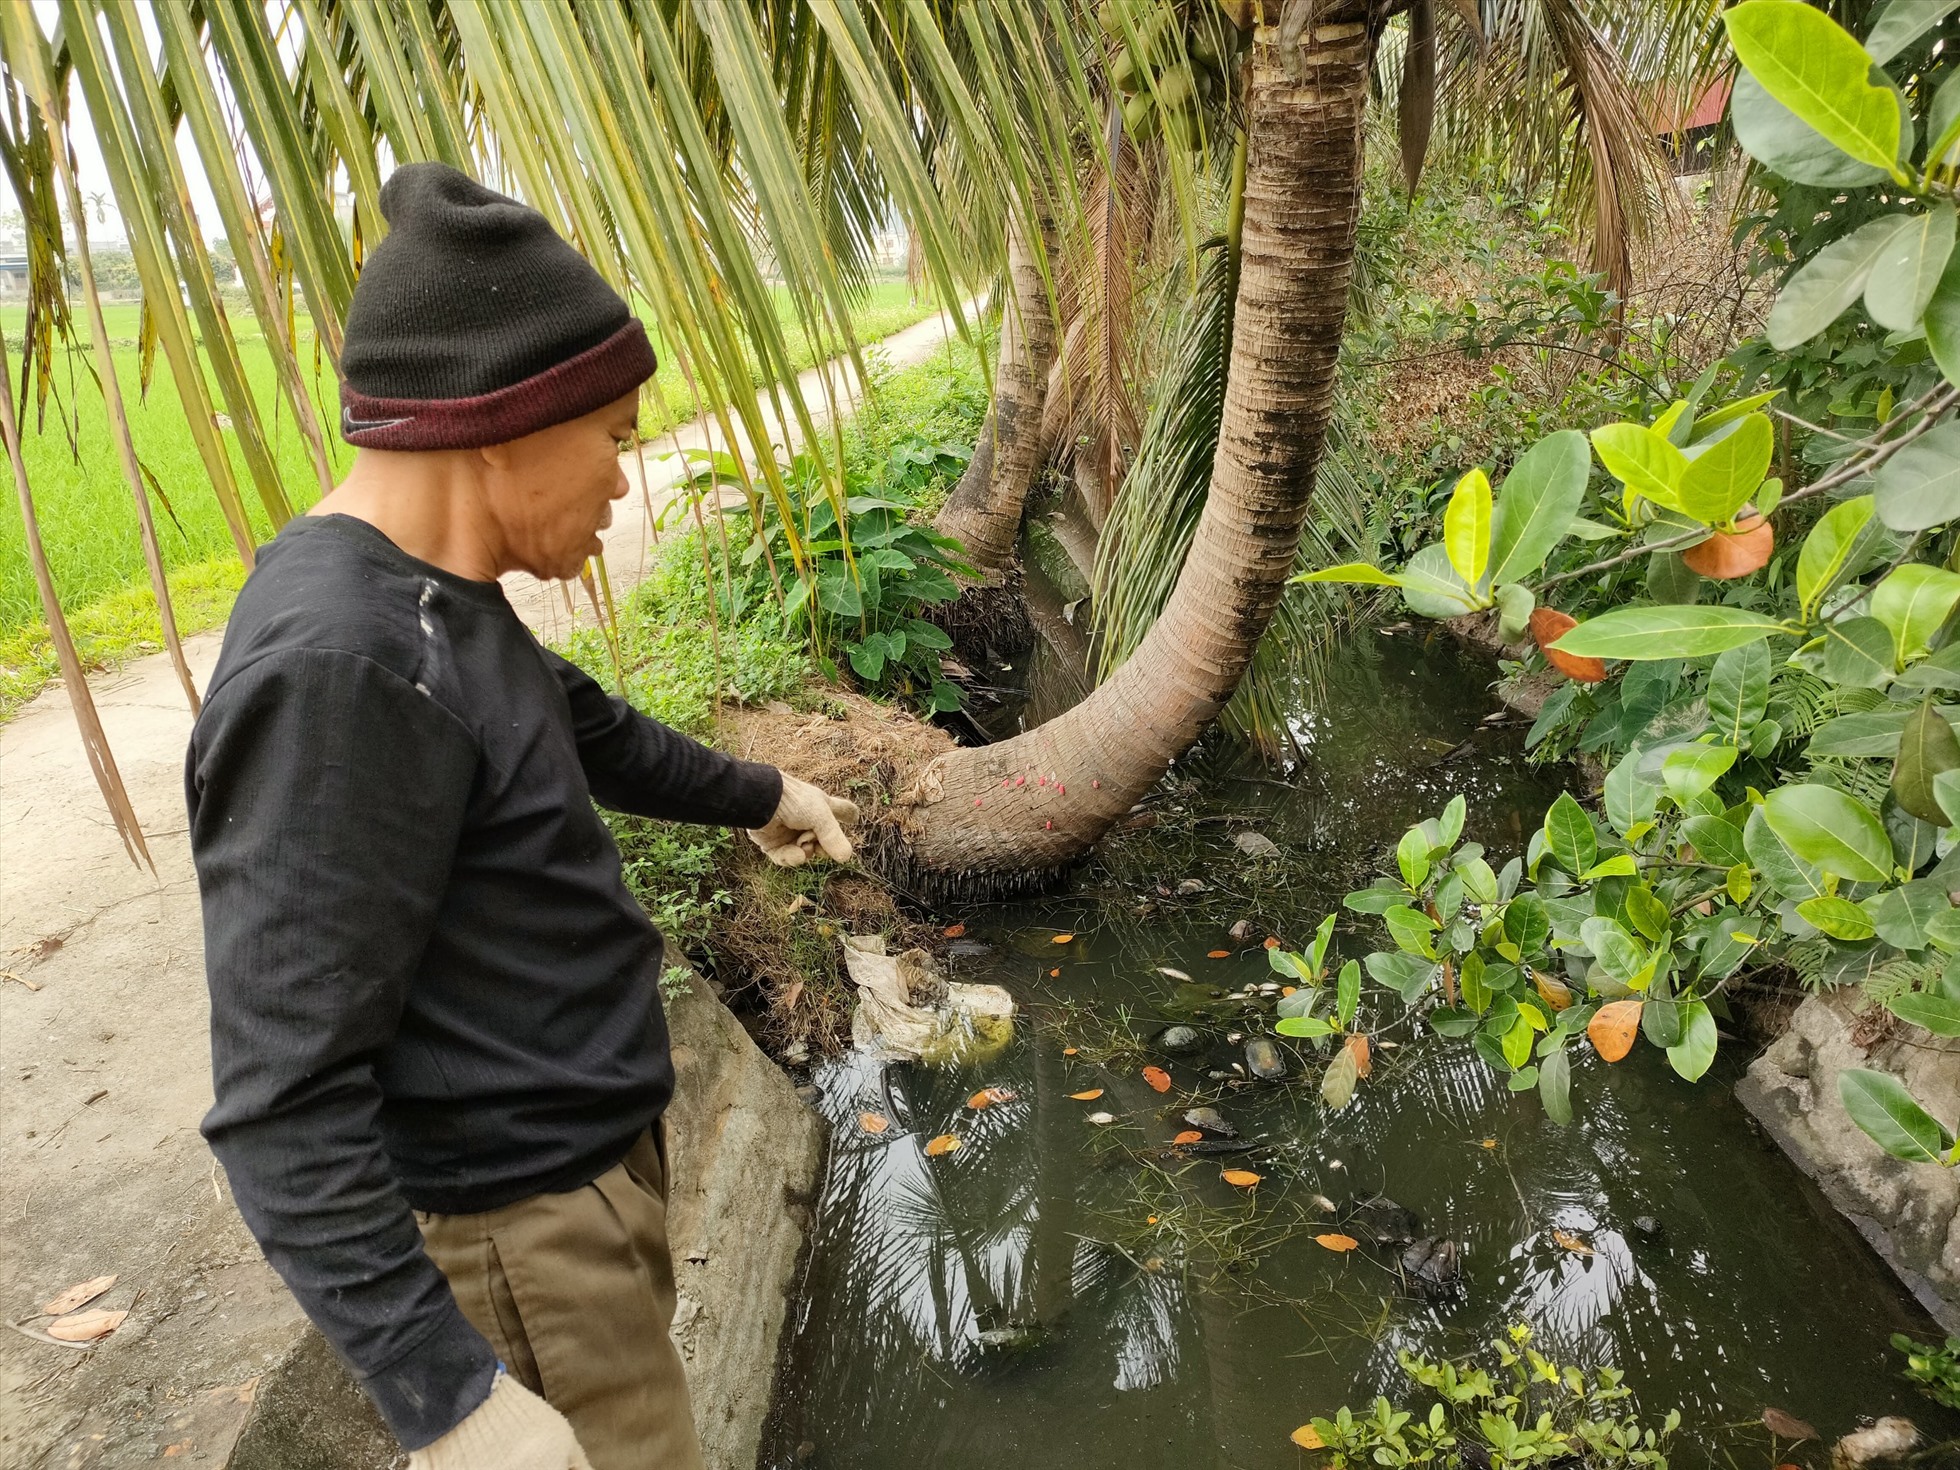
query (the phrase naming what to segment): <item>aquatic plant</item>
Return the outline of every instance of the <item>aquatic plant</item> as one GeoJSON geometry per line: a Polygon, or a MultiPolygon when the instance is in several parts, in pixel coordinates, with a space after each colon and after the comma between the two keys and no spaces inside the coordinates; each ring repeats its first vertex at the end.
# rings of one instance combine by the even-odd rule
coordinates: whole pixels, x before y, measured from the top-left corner
{"type": "Polygon", "coordinates": [[[1904,1334],[1894,1334],[1890,1339],[1892,1347],[1908,1356],[1904,1376],[1920,1387],[1921,1391],[1938,1403],[1951,1408],[1960,1408],[1960,1337],[1948,1337],[1943,1346],[1918,1343],[1904,1334]]]}
{"type": "Polygon", "coordinates": [[[1646,1470],[1667,1470],[1666,1443],[1680,1425],[1680,1411],[1671,1409],[1658,1426],[1642,1425],[1621,1372],[1609,1366],[1586,1371],[1559,1364],[1529,1346],[1531,1330],[1520,1323],[1492,1342],[1495,1369],[1470,1361],[1431,1360],[1404,1349],[1397,1362],[1413,1383],[1438,1395],[1425,1414],[1395,1406],[1383,1396],[1361,1413],[1344,1406],[1331,1417],[1315,1417],[1292,1436],[1305,1449],[1324,1451],[1333,1470],[1354,1466],[1416,1467],[1481,1464],[1508,1468],[1556,1464],[1575,1467],[1642,1467],[1646,1470]]]}

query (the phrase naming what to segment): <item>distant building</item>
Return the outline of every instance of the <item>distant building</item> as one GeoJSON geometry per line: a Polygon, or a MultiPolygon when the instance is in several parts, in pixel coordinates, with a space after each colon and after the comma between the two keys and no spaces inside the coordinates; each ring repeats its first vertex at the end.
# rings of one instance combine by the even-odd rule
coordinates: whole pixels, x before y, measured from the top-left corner
{"type": "Polygon", "coordinates": [[[9,251],[0,246],[0,299],[10,299],[26,295],[28,288],[28,257],[24,251],[9,251]]]}

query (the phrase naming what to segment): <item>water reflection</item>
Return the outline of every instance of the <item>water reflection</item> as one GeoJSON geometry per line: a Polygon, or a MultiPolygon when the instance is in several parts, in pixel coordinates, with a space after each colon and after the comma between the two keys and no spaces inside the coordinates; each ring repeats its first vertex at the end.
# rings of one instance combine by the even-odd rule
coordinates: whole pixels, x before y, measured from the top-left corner
{"type": "MultiPolygon", "coordinates": [[[[765,1464],[913,1470],[924,1455],[938,1470],[1295,1466],[1287,1434],[1310,1415],[1410,1391],[1397,1354],[1464,1355],[1521,1320],[1555,1358],[1624,1368],[1652,1419],[1677,1406],[1694,1434],[1674,1463],[1768,1464],[1766,1439],[1731,1429],[1776,1404],[1839,1435],[1861,1414],[1903,1413],[1947,1435],[1960,1425],[1898,1381],[1888,1333],[1931,1330],[1851,1230],[1750,1126],[1716,1079],[1690,1088],[1646,1050],[1613,1068],[1589,1060],[1574,1067],[1578,1122],[1559,1130],[1460,1047],[1391,1028],[1353,1105],[1330,1116],[1311,1085],[1323,1063],[1306,1043],[1291,1053],[1306,1085],[1245,1086],[1231,1034],[1267,1028],[1236,1017],[1226,996],[1266,977],[1265,932],[1299,942],[1410,822],[1468,791],[1471,833],[1500,857],[1519,849],[1555,788],[1519,757],[1516,731],[1485,728],[1487,670],[1436,644],[1357,640],[1336,663],[1330,698],[1293,722],[1304,754],[1283,779],[1223,752],[1200,753],[1153,801],[1159,825],[1119,838],[1071,896],[961,915],[994,949],[959,976],[1008,985],[1024,1008],[1016,1046],[985,1068],[942,1074],[846,1059],[819,1073],[835,1148],[765,1464]],[[1324,1206],[1385,1193],[1462,1251],[1461,1295],[1429,1303],[1406,1289],[1394,1250],[1333,1253],[1313,1240],[1330,1229],[1324,1206]],[[1162,1152],[1193,1103],[1216,1104],[1258,1147],[1252,1154],[1188,1161],[1162,1152]],[[1139,1076],[1144,1043],[1170,1018],[1193,1021],[1209,1040],[1204,1056],[1167,1062],[1176,1088],[1160,1097],[1139,1076]],[[1282,845],[1285,862],[1249,865],[1231,839],[1250,828],[1282,845]],[[1265,1176],[1250,1195],[1219,1177],[1234,1162],[1265,1176]],[[966,1102],[981,1087],[1011,1088],[1016,1098],[975,1111],[966,1102]],[[855,1120],[866,1109],[891,1116],[888,1133],[864,1134],[855,1120]],[[962,1147],[928,1159],[924,1142],[950,1131],[962,1147]],[[1226,937],[1237,919],[1255,924],[1244,943],[1226,937]]],[[[1335,938],[1342,956],[1373,947],[1367,930],[1344,921],[1335,938]]]]}

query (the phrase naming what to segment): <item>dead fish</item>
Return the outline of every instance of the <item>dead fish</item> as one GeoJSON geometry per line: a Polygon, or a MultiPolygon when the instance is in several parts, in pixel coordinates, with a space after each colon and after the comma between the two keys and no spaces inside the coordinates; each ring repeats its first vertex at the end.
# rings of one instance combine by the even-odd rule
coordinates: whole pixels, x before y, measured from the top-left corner
{"type": "Polygon", "coordinates": [[[1238,1130],[1215,1109],[1208,1107],[1196,1107],[1182,1113],[1182,1120],[1187,1126],[1218,1137],[1227,1138],[1238,1138],[1238,1130]]]}
{"type": "Polygon", "coordinates": [[[1338,1208],[1332,1200],[1322,1194],[1314,1194],[1309,1198],[1309,1203],[1317,1212],[1327,1215],[1334,1215],[1338,1208]]]}
{"type": "Polygon", "coordinates": [[[1167,977],[1182,983],[1194,983],[1190,975],[1176,968],[1165,966],[1157,966],[1157,972],[1167,977]]]}
{"type": "Polygon", "coordinates": [[[1086,1121],[1094,1125],[1103,1126],[1113,1124],[1117,1121],[1116,1116],[1108,1112],[1098,1111],[1087,1115],[1086,1121]]]}

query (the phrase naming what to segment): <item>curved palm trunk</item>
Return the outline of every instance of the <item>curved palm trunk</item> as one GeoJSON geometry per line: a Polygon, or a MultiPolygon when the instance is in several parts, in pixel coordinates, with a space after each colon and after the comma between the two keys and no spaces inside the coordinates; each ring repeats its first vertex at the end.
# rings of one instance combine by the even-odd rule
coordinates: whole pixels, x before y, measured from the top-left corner
{"type": "Polygon", "coordinates": [[[1331,410],[1360,192],[1363,118],[1371,43],[1365,0],[1334,6],[1300,44],[1298,81],[1283,72],[1274,28],[1262,27],[1254,47],[1242,258],[1224,410],[1209,496],[1176,589],[1138,651],[1083,703],[1010,742],[940,755],[921,772],[896,812],[910,867],[934,880],[1004,888],[1067,864],[1100,839],[1220,712],[1238,685],[1284,591],[1291,570],[1331,410]]]}
{"type": "Polygon", "coordinates": [[[935,529],[964,543],[967,562],[985,574],[1002,570],[1013,561],[1025,500],[1043,458],[1042,421],[1056,345],[1053,315],[1043,268],[1053,253],[1052,230],[1044,220],[1039,252],[1029,247],[1024,226],[1017,219],[1009,228],[1007,269],[1008,297],[1003,314],[992,407],[972,460],[935,520],[935,529]]]}

